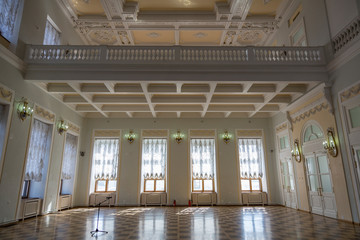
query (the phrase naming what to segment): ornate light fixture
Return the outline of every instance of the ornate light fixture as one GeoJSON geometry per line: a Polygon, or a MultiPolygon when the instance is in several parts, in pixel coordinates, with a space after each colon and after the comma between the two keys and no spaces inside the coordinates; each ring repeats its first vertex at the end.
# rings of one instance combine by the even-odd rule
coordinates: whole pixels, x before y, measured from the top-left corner
{"type": "Polygon", "coordinates": [[[133,131],[131,129],[128,134],[125,135],[125,136],[130,144],[134,142],[135,138],[135,135],[133,131]]]}
{"type": "Polygon", "coordinates": [[[64,120],[60,120],[57,125],[58,133],[61,135],[68,130],[69,126],[68,125],[64,120]]]}
{"type": "Polygon", "coordinates": [[[327,140],[324,141],[323,144],[324,149],[328,151],[328,152],[331,156],[336,157],[338,153],[336,143],[335,144],[334,132],[333,128],[328,128],[327,131],[327,140]]]}
{"type": "Polygon", "coordinates": [[[292,157],[293,156],[297,162],[301,162],[301,154],[299,145],[299,141],[297,140],[295,140],[294,143],[294,148],[295,149],[291,150],[292,157]]]}
{"type": "Polygon", "coordinates": [[[19,118],[23,121],[27,118],[25,117],[31,116],[33,112],[33,108],[30,106],[29,105],[26,99],[23,98],[19,103],[17,107],[17,110],[19,118]]]}
{"type": "Polygon", "coordinates": [[[222,136],[224,142],[227,144],[230,142],[231,136],[228,132],[226,129],[222,136]]]}
{"type": "Polygon", "coordinates": [[[181,133],[180,130],[179,131],[178,129],[176,134],[174,134],[175,138],[175,140],[179,145],[182,141],[184,136],[185,135],[181,133]]]}

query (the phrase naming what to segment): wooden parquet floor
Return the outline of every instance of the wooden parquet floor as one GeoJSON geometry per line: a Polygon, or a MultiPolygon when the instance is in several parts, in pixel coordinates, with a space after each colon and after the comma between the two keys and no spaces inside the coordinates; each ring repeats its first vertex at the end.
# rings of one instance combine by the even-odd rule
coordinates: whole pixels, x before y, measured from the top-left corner
{"type": "Polygon", "coordinates": [[[264,207],[131,207],[125,207],[101,208],[99,225],[98,230],[108,230],[108,234],[97,233],[97,236],[91,237],[90,231],[95,230],[96,226],[97,208],[77,208],[26,220],[15,225],[0,228],[0,239],[109,239],[148,239],[152,240],[163,239],[194,239],[198,240],[225,239],[332,239],[360,239],[360,226],[353,224],[329,218],[298,211],[283,207],[268,206],[264,207]]]}

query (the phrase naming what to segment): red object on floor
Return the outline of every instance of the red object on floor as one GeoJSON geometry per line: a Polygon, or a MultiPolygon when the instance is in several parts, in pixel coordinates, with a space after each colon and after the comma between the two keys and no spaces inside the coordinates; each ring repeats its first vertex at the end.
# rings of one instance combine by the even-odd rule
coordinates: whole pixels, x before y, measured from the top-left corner
{"type": "Polygon", "coordinates": [[[191,201],[190,199],[188,203],[189,207],[193,206],[192,205],[191,201]]]}
{"type": "Polygon", "coordinates": [[[176,207],[176,200],[173,201],[173,206],[176,207]]]}

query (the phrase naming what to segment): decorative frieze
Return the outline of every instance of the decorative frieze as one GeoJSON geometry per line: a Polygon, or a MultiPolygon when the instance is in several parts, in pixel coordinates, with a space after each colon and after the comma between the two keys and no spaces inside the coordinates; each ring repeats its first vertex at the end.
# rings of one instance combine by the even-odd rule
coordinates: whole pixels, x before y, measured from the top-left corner
{"type": "Polygon", "coordinates": [[[261,129],[251,129],[247,130],[238,130],[236,131],[237,135],[237,137],[262,137],[263,133],[261,129]]]}
{"type": "Polygon", "coordinates": [[[34,114],[41,118],[42,118],[53,123],[54,121],[55,123],[55,114],[50,111],[43,108],[38,105],[35,105],[34,110],[34,114]]]}
{"type": "Polygon", "coordinates": [[[357,84],[349,89],[340,93],[340,98],[341,102],[344,102],[350,99],[359,95],[360,93],[360,83],[357,84]]]}
{"type": "Polygon", "coordinates": [[[216,131],[214,130],[190,130],[190,137],[215,137],[215,135],[216,131]]]}
{"type": "Polygon", "coordinates": [[[329,105],[327,103],[323,102],[321,104],[314,107],[307,111],[302,113],[302,114],[295,116],[297,117],[292,118],[292,123],[295,123],[303,120],[310,117],[311,116],[317,113],[323,111],[321,110],[328,109],[329,107],[329,105]]]}
{"type": "Polygon", "coordinates": [[[288,129],[288,125],[285,121],[285,123],[281,124],[280,125],[276,127],[276,133],[282,132],[283,131],[287,129],[288,129]]]}
{"type": "Polygon", "coordinates": [[[142,130],[142,137],[167,137],[168,135],[168,130],[149,129],[144,129],[146,130],[142,130]]]}
{"type": "Polygon", "coordinates": [[[120,130],[95,130],[94,135],[96,137],[120,137],[120,130]]]}
{"type": "Polygon", "coordinates": [[[79,127],[76,125],[70,122],[66,122],[68,123],[68,131],[75,132],[73,133],[80,134],[80,127],[79,127]]]}
{"type": "Polygon", "coordinates": [[[1,85],[0,86],[0,99],[1,99],[9,103],[11,103],[13,99],[13,91],[1,85]]]}

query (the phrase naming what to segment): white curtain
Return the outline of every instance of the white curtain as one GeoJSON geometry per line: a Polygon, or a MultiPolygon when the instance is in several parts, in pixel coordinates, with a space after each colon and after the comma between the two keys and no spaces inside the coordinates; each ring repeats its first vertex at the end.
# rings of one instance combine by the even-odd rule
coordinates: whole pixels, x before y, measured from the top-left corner
{"type": "Polygon", "coordinates": [[[45,158],[49,147],[48,141],[51,136],[51,129],[50,125],[35,119],[33,125],[31,133],[29,148],[26,163],[25,180],[32,180],[38,182],[42,181],[42,171],[44,164],[45,158]]]}
{"type": "Polygon", "coordinates": [[[94,148],[94,156],[93,154],[94,162],[94,175],[95,179],[104,179],[115,180],[117,177],[118,166],[119,144],[119,139],[95,139],[94,148]]]}
{"type": "Polygon", "coordinates": [[[262,140],[260,139],[244,139],[240,138],[238,142],[239,142],[239,155],[240,167],[241,177],[246,178],[262,178],[263,176],[263,169],[264,161],[263,157],[264,155],[263,151],[262,140]]]}
{"type": "Polygon", "coordinates": [[[43,44],[46,45],[60,45],[60,34],[49,21],[47,21],[45,31],[43,44]]]}
{"type": "Polygon", "coordinates": [[[145,179],[150,178],[164,179],[166,175],[167,148],[167,139],[143,139],[142,152],[142,174],[145,179]]]}
{"type": "Polygon", "coordinates": [[[16,19],[19,9],[20,4],[20,0],[1,0],[0,3],[0,27],[1,35],[3,36],[9,40],[13,35],[14,28],[16,19]]]}
{"type": "Polygon", "coordinates": [[[191,152],[192,172],[194,178],[210,179],[214,178],[215,155],[215,139],[191,139],[191,152]]]}
{"type": "Polygon", "coordinates": [[[71,134],[67,133],[66,135],[66,139],[64,153],[62,171],[62,179],[70,179],[74,176],[74,172],[76,167],[77,147],[77,137],[71,134]]]}

